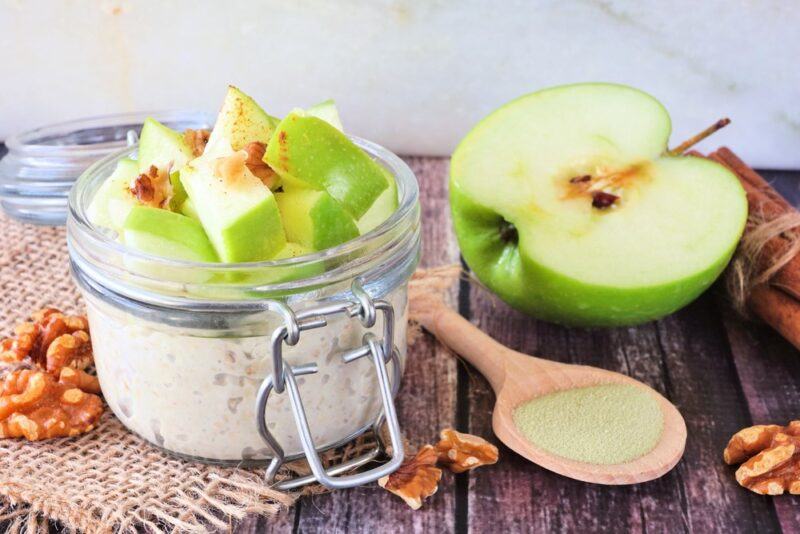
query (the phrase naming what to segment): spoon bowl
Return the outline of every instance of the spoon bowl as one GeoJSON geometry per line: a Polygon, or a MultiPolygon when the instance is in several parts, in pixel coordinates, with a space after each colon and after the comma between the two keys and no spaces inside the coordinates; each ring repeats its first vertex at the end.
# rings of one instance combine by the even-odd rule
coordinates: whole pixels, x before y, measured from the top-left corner
{"type": "Polygon", "coordinates": [[[660,394],[645,384],[623,374],[588,366],[553,362],[514,351],[495,341],[447,306],[432,293],[421,298],[411,299],[417,303],[411,315],[443,343],[474,366],[486,377],[496,394],[496,401],[492,419],[494,433],[503,443],[520,455],[547,469],[568,477],[587,482],[610,485],[634,484],[656,479],[671,470],[683,455],[687,434],[685,422],[676,407],[660,394]],[[624,384],[643,389],[655,398],[663,415],[663,429],[659,441],[649,452],[628,462],[613,464],[593,464],[570,459],[554,454],[532,444],[514,424],[513,413],[517,407],[534,398],[559,391],[602,384],[624,384]]]}

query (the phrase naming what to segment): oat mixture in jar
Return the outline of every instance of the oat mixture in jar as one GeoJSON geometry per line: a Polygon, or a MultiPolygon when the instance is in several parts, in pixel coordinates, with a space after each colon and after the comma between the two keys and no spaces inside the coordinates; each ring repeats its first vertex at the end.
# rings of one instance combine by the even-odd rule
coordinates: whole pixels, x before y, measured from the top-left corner
{"type": "MultiPolygon", "coordinates": [[[[88,221],[85,210],[98,186],[118,160],[131,154],[130,149],[98,162],[81,177],[71,195],[67,227],[72,272],[86,300],[97,369],[105,399],[124,425],[159,447],[178,455],[209,461],[238,463],[244,460],[265,460],[273,455],[256,428],[255,403],[258,389],[274,367],[270,337],[285,319],[268,305],[269,300],[284,303],[297,312],[321,304],[353,299],[351,288],[356,280],[372,299],[389,301],[394,310],[394,340],[402,372],[405,359],[407,285],[419,256],[419,217],[418,188],[412,172],[400,159],[377,145],[354,138],[355,142],[394,177],[398,186],[399,208],[389,219],[375,229],[351,241],[319,253],[283,260],[237,264],[202,264],[161,258],[131,250],[88,221]],[[312,273],[298,280],[285,276],[289,272],[312,273]]],[[[296,377],[315,444],[322,448],[345,442],[372,425],[381,413],[381,398],[374,367],[367,357],[344,364],[342,354],[363,344],[366,331],[381,336],[381,319],[367,330],[356,317],[330,317],[325,327],[303,332],[297,346],[284,346],[284,361],[293,366],[316,363],[318,372],[296,377]]],[[[301,452],[298,431],[286,394],[271,393],[266,410],[266,424],[289,458],[301,452]]]]}

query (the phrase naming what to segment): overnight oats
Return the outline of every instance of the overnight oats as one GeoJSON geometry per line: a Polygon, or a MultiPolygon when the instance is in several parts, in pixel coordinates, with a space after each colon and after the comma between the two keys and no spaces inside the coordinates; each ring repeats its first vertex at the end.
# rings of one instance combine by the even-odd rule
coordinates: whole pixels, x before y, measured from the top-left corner
{"type": "MultiPolygon", "coordinates": [[[[315,447],[320,450],[346,441],[373,425],[384,411],[376,359],[343,357],[387,333],[381,313],[370,328],[366,302],[392,306],[394,358],[386,357],[386,370],[395,390],[406,358],[407,284],[419,255],[419,210],[415,177],[400,159],[379,146],[343,134],[336,107],[329,101],[278,119],[267,114],[248,96],[231,86],[213,131],[174,131],[148,118],[137,146],[96,163],[80,178],[71,194],[67,227],[72,272],[86,300],[97,370],[106,402],[124,425],[157,446],[178,455],[214,462],[263,461],[276,454],[259,429],[256,400],[264,382],[276,379],[272,335],[288,324],[287,315],[344,302],[355,312],[303,319],[318,324],[302,329],[296,344],[281,338],[284,365],[293,370],[313,364],[316,372],[294,374],[315,447]]],[[[301,432],[286,389],[275,387],[267,401],[263,423],[288,458],[302,454],[301,432]]]]}

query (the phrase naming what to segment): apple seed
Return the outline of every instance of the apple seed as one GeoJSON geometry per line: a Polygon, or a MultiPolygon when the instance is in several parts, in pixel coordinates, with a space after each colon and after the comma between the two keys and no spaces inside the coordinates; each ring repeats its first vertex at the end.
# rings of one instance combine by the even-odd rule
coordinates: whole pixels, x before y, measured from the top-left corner
{"type": "Polygon", "coordinates": [[[599,209],[606,209],[612,206],[619,198],[619,196],[614,194],[602,191],[597,191],[592,194],[592,207],[599,209]]]}

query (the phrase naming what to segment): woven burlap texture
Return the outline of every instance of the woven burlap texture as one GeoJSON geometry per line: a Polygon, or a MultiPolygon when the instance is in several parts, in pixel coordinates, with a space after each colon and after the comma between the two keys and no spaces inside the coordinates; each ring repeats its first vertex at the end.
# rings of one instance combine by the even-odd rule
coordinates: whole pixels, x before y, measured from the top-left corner
{"type": "MultiPolygon", "coordinates": [[[[46,519],[56,520],[68,529],[88,532],[169,531],[186,532],[225,529],[248,513],[271,515],[291,505],[298,496],[268,488],[263,482],[263,471],[219,467],[183,461],[166,455],[126,430],[108,410],[95,430],[79,438],[30,443],[20,440],[0,439],[0,525],[8,525],[8,531],[23,530],[34,532],[46,525],[46,519]]],[[[0,214],[0,287],[2,302],[0,312],[0,333],[6,335],[33,311],[51,305],[70,311],[81,311],[81,298],[70,277],[64,229],[20,224],[0,214]]],[[[333,455],[332,461],[360,452],[351,447],[333,455]]]]}

